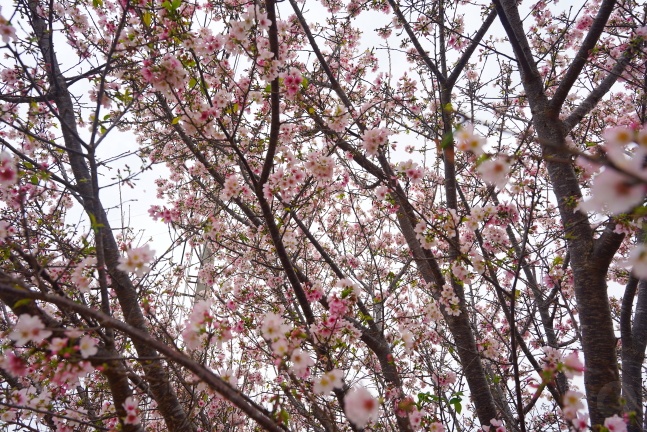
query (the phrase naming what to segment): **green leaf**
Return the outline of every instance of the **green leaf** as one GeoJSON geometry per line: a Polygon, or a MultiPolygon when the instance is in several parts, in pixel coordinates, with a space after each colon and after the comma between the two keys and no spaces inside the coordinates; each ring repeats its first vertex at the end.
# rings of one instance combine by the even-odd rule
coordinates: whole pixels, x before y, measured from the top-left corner
{"type": "Polygon", "coordinates": [[[152,15],[150,12],[146,11],[143,15],[142,20],[143,18],[143,21],[147,27],[150,27],[152,20],[152,15]]]}
{"type": "Polygon", "coordinates": [[[307,88],[308,84],[309,84],[309,80],[307,78],[303,77],[302,80],[301,85],[304,89],[307,88]]]}
{"type": "Polygon", "coordinates": [[[93,0],[93,6],[96,8],[103,6],[103,1],[101,0],[93,0]]]}
{"type": "Polygon", "coordinates": [[[98,222],[95,215],[91,213],[88,214],[91,224],[91,228],[95,231],[99,229],[100,228],[104,227],[104,225],[98,222]]]}
{"type": "Polygon", "coordinates": [[[422,392],[418,393],[418,398],[419,404],[436,402],[438,401],[438,397],[428,392],[422,392]]]}
{"type": "Polygon", "coordinates": [[[24,299],[19,300],[14,304],[13,309],[15,309],[20,308],[20,307],[29,305],[33,300],[28,298],[24,298],[24,299]]]}
{"type": "Polygon", "coordinates": [[[39,180],[37,176],[35,174],[31,176],[30,181],[31,184],[36,185],[38,184],[39,180]]]}
{"type": "Polygon", "coordinates": [[[171,125],[175,125],[179,123],[181,118],[182,117],[178,116],[173,118],[171,123],[173,124],[171,125]]]}
{"type": "Polygon", "coordinates": [[[290,417],[289,413],[286,410],[282,409],[281,410],[278,415],[280,423],[284,425],[287,425],[289,421],[290,417]]]}
{"type": "Polygon", "coordinates": [[[269,85],[268,83],[264,89],[265,94],[266,93],[270,93],[271,91],[271,82],[269,85]]]}
{"type": "Polygon", "coordinates": [[[189,87],[192,88],[197,84],[197,80],[193,77],[189,80],[189,87]]]}
{"type": "Polygon", "coordinates": [[[453,132],[450,131],[443,136],[441,143],[441,147],[444,149],[450,147],[453,142],[454,138],[453,137],[453,132]]]}
{"type": "Polygon", "coordinates": [[[461,403],[462,399],[459,397],[453,397],[449,402],[454,408],[457,414],[460,414],[462,410],[462,406],[461,403]]]}
{"type": "Polygon", "coordinates": [[[173,0],[171,5],[174,11],[175,10],[176,10],[181,6],[182,0],[173,0]]]}
{"type": "Polygon", "coordinates": [[[352,287],[347,287],[343,289],[341,293],[341,298],[344,299],[354,292],[352,287]]]}

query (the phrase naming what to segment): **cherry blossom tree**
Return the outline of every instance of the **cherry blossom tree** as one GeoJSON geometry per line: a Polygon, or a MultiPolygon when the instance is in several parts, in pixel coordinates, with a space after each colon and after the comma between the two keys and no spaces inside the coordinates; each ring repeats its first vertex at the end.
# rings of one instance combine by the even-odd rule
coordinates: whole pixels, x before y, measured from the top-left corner
{"type": "Polygon", "coordinates": [[[509,431],[554,430],[640,431],[645,429],[643,372],[647,337],[647,256],[644,239],[647,133],[646,9],[635,0],[571,2],[339,1],[134,1],[18,0],[0,10],[3,61],[0,91],[0,350],[0,422],[10,430],[204,431],[209,430],[484,430],[509,431]],[[129,223],[126,208],[131,199],[149,216],[144,224],[129,223]],[[154,176],[156,195],[144,184],[154,176]]]}

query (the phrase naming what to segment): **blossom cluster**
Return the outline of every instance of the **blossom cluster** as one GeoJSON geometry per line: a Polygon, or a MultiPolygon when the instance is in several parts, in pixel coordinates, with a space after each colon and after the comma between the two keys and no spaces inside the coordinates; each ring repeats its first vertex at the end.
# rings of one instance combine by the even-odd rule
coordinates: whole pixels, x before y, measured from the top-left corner
{"type": "Polygon", "coordinates": [[[182,88],[185,84],[187,74],[182,64],[177,58],[170,54],[165,54],[158,65],[154,65],[151,60],[144,60],[143,64],[144,66],[141,70],[142,77],[157,90],[170,96],[173,89],[182,88]]]}
{"type": "Polygon", "coordinates": [[[11,24],[7,19],[0,15],[0,35],[4,43],[8,44],[11,40],[16,38],[15,28],[11,24]]]}
{"type": "Polygon", "coordinates": [[[46,329],[46,327],[38,316],[33,316],[26,314],[21,314],[13,330],[9,334],[9,338],[16,342],[16,345],[23,346],[30,342],[39,343],[52,335],[51,331],[46,329]]]}
{"type": "Polygon", "coordinates": [[[362,136],[362,145],[364,149],[369,156],[377,156],[379,148],[387,143],[390,132],[387,128],[376,128],[365,131],[362,136]]]}
{"type": "Polygon", "coordinates": [[[140,419],[137,408],[138,404],[137,400],[130,396],[124,401],[123,406],[126,412],[126,415],[124,419],[124,424],[131,424],[136,425],[140,424],[140,419]]]}
{"type": "Polygon", "coordinates": [[[93,268],[97,263],[96,257],[87,257],[82,260],[75,268],[72,274],[71,278],[72,282],[81,292],[86,293],[88,292],[92,279],[93,268]]]}
{"type": "Polygon", "coordinates": [[[335,163],[333,157],[323,155],[317,152],[313,152],[308,155],[308,159],[304,166],[308,171],[316,180],[323,181],[328,181],[332,179],[334,172],[335,163]]]}
{"type": "Polygon", "coordinates": [[[456,131],[454,132],[453,136],[456,143],[456,148],[461,151],[469,151],[477,155],[483,154],[483,147],[485,143],[485,139],[474,132],[474,128],[472,124],[465,124],[456,131]]]}
{"type": "Polygon", "coordinates": [[[119,264],[117,268],[125,272],[134,272],[137,276],[142,277],[146,272],[150,271],[149,263],[153,259],[154,251],[150,249],[148,244],[138,248],[129,248],[126,252],[128,257],[119,257],[119,264]]]}
{"type": "Polygon", "coordinates": [[[303,78],[300,71],[295,68],[290,68],[288,72],[283,76],[283,84],[286,89],[286,94],[289,99],[291,99],[295,97],[303,81],[303,78]]]}
{"type": "Polygon", "coordinates": [[[232,339],[232,326],[225,320],[220,320],[215,317],[212,311],[212,302],[209,300],[203,300],[196,303],[186,323],[185,328],[182,333],[183,339],[187,348],[191,350],[198,349],[204,343],[208,336],[210,342],[214,342],[218,347],[222,347],[222,344],[232,339]]]}
{"type": "MultiPolygon", "coordinates": [[[[544,383],[552,381],[557,372],[563,372],[568,378],[572,378],[577,375],[581,375],[585,368],[579,359],[577,351],[573,351],[564,358],[560,351],[551,347],[544,347],[543,350],[545,355],[543,359],[543,379],[544,383]]],[[[581,412],[585,407],[583,402],[585,398],[584,394],[576,390],[567,390],[562,399],[562,407],[561,411],[562,415],[570,424],[573,431],[584,431],[589,430],[589,422],[587,414],[581,412]]],[[[626,420],[616,415],[605,419],[604,423],[604,427],[611,432],[627,432],[626,420]]]]}

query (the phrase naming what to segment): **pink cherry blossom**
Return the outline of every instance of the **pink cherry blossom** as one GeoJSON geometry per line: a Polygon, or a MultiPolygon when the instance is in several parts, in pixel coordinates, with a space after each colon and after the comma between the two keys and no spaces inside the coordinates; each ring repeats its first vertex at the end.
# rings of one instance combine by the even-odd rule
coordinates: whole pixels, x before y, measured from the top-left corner
{"type": "Polygon", "coordinates": [[[39,343],[50,336],[51,336],[52,332],[48,330],[45,330],[45,326],[38,316],[32,316],[25,314],[21,314],[13,330],[9,333],[9,338],[15,341],[16,345],[23,346],[30,342],[39,343]]]}
{"type": "Polygon", "coordinates": [[[342,388],[343,384],[342,377],[343,379],[343,371],[336,369],[334,369],[324,373],[322,376],[315,380],[313,387],[313,391],[318,394],[326,394],[335,389],[342,388]]]}
{"type": "Polygon", "coordinates": [[[367,130],[362,136],[362,145],[364,149],[369,156],[374,156],[378,154],[379,147],[387,143],[388,137],[390,133],[388,129],[382,128],[367,130]]]}
{"type": "Polygon", "coordinates": [[[8,44],[11,40],[16,38],[15,28],[3,17],[0,14],[0,34],[4,43],[8,44]]]}
{"type": "MultiPolygon", "coordinates": [[[[13,157],[7,152],[3,150],[0,154],[0,186],[10,186],[16,183],[18,179],[18,173],[13,157]]],[[[2,27],[0,22],[0,32],[2,27]]]]}
{"type": "Polygon", "coordinates": [[[98,349],[96,345],[97,341],[93,338],[87,335],[85,335],[80,339],[79,344],[79,348],[82,358],[87,358],[97,353],[98,349]]]}
{"type": "Polygon", "coordinates": [[[298,348],[291,353],[290,359],[292,364],[292,368],[296,375],[303,378],[307,377],[309,373],[309,368],[315,364],[314,360],[304,351],[298,348]]]}
{"type": "Polygon", "coordinates": [[[0,244],[4,243],[5,241],[8,237],[16,232],[15,228],[11,225],[10,226],[9,222],[0,220],[0,244]]]}
{"type": "Polygon", "coordinates": [[[494,429],[488,426],[487,426],[482,427],[486,430],[494,432],[506,432],[506,429],[503,423],[503,421],[496,419],[492,419],[491,418],[490,423],[492,427],[493,425],[494,429]],[[487,429],[484,428],[488,427],[487,428],[487,429]]]}
{"type": "Polygon", "coordinates": [[[141,420],[137,411],[138,401],[131,396],[127,398],[123,405],[123,406],[126,411],[126,416],[124,419],[124,424],[131,424],[135,425],[140,424],[141,420]]]}
{"type": "Polygon", "coordinates": [[[454,139],[456,143],[456,149],[463,151],[470,151],[477,155],[481,155],[483,152],[483,145],[486,143],[484,138],[474,133],[474,128],[472,124],[465,124],[454,133],[454,139]]]}
{"type": "Polygon", "coordinates": [[[588,200],[581,202],[578,207],[582,211],[602,212],[614,215],[625,212],[638,205],[642,204],[645,198],[647,187],[643,184],[611,168],[604,168],[594,179],[590,189],[591,196],[588,200]]]}
{"type": "Polygon", "coordinates": [[[588,420],[588,415],[582,413],[578,413],[576,418],[572,419],[571,421],[573,428],[577,431],[583,431],[588,430],[589,423],[588,420]]]}
{"type": "Polygon", "coordinates": [[[363,386],[354,386],[346,395],[344,399],[344,409],[347,417],[357,428],[364,428],[370,421],[376,421],[379,415],[380,405],[377,399],[363,386]]]}
{"type": "Polygon", "coordinates": [[[568,420],[576,419],[578,410],[585,408],[583,402],[584,396],[581,392],[568,390],[564,395],[562,400],[563,404],[562,412],[564,417],[568,420]]]}
{"type": "Polygon", "coordinates": [[[10,351],[5,351],[4,355],[0,357],[0,368],[6,370],[10,375],[15,376],[25,376],[28,370],[27,368],[27,364],[21,357],[17,356],[14,352],[10,351]]]}
{"type": "Polygon", "coordinates": [[[51,339],[49,348],[52,353],[57,354],[62,350],[67,347],[68,343],[68,338],[60,338],[56,337],[51,339]]]}
{"type": "Polygon", "coordinates": [[[579,358],[577,351],[573,351],[573,352],[564,358],[563,362],[565,370],[564,371],[566,375],[570,378],[577,375],[581,375],[585,368],[579,358]]]}
{"type": "Polygon", "coordinates": [[[643,242],[633,247],[626,262],[629,269],[635,276],[641,279],[647,279],[647,246],[643,242]]]}
{"type": "Polygon", "coordinates": [[[433,432],[445,432],[445,429],[441,422],[434,422],[428,425],[428,431],[433,432]]]}
{"type": "Polygon", "coordinates": [[[498,155],[483,162],[477,166],[476,171],[486,183],[501,188],[505,187],[509,179],[510,163],[507,156],[503,155],[498,155]]]}
{"type": "Polygon", "coordinates": [[[626,423],[623,418],[619,417],[617,414],[612,417],[606,418],[604,422],[604,426],[611,432],[627,432],[627,427],[626,423]]]}
{"type": "Polygon", "coordinates": [[[127,272],[134,272],[137,276],[142,277],[146,272],[150,271],[150,267],[148,265],[153,258],[154,254],[154,251],[150,249],[149,245],[147,244],[138,248],[131,248],[127,250],[127,257],[120,257],[118,269],[127,272]]]}

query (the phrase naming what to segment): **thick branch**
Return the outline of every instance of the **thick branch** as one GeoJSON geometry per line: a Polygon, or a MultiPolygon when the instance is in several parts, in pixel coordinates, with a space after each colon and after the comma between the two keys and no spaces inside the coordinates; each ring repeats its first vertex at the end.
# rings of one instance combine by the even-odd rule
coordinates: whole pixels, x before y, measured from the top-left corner
{"type": "Polygon", "coordinates": [[[100,325],[118,330],[128,335],[132,340],[150,347],[166,356],[169,360],[187,368],[210,387],[232,403],[261,425],[265,430],[281,432],[286,430],[276,424],[267,411],[241,394],[218,376],[212,373],[209,369],[146,333],[123,322],[108,316],[101,312],[82,305],[64,297],[39,293],[22,287],[16,288],[17,282],[9,283],[5,280],[0,280],[0,293],[13,296],[22,299],[28,298],[38,300],[56,305],[63,309],[72,310],[78,313],[92,318],[97,321],[100,325]]]}
{"type": "Polygon", "coordinates": [[[593,110],[602,99],[610,90],[625,70],[629,64],[631,59],[635,56],[637,51],[634,47],[625,51],[621,57],[611,70],[601,82],[580,104],[563,122],[565,131],[570,132],[589,112],[593,110]]]}
{"type": "Polygon", "coordinates": [[[596,45],[616,4],[616,0],[603,0],[597,15],[579,49],[563,77],[561,77],[559,85],[550,103],[551,108],[556,111],[560,110],[572,87],[580,75],[589,58],[590,52],[596,45]]]}

